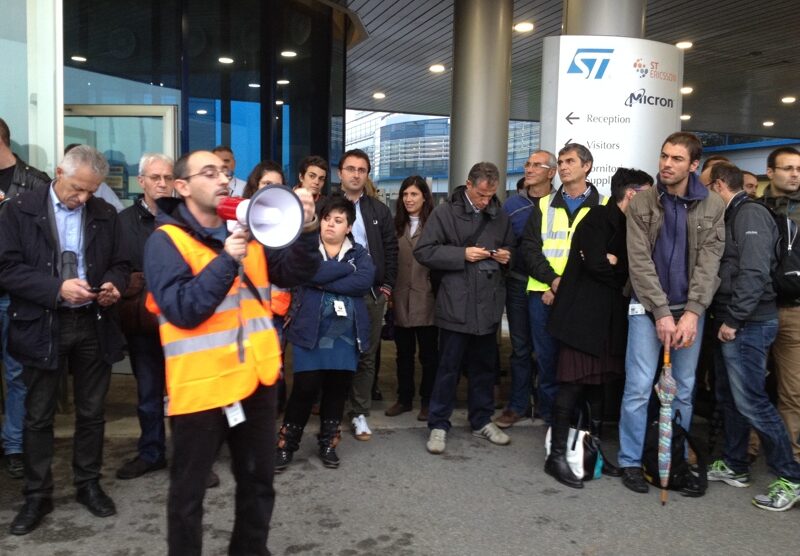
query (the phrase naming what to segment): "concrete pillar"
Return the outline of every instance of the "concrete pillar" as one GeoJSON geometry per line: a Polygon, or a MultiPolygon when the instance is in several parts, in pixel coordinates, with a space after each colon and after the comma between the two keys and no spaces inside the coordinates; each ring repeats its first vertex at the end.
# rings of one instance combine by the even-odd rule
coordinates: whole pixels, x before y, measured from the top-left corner
{"type": "Polygon", "coordinates": [[[513,18],[513,0],[454,0],[452,100],[450,135],[449,191],[465,183],[469,170],[474,163],[488,161],[497,164],[500,174],[499,195],[504,196],[506,175],[511,69],[511,42],[513,18]]]}
{"type": "Polygon", "coordinates": [[[634,38],[644,38],[645,34],[646,0],[564,0],[562,34],[567,35],[581,35],[616,36],[634,38]]]}

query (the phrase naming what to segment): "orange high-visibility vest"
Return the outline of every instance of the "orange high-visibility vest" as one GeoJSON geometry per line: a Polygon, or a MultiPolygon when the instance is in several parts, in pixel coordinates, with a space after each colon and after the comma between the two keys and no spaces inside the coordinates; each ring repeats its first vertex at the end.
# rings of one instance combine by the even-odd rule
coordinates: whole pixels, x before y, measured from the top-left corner
{"type": "MultiPolygon", "coordinates": [[[[148,294],[147,308],[158,316],[160,336],[165,358],[167,392],[169,397],[167,414],[171,416],[197,412],[229,405],[250,396],[260,384],[271,385],[278,379],[281,363],[281,352],[276,332],[273,327],[270,306],[270,287],[264,250],[255,240],[248,244],[247,254],[242,262],[244,271],[260,294],[261,303],[239,276],[235,279],[226,297],[207,320],[192,329],[179,328],[168,321],[161,312],[152,294],[148,294]]],[[[168,235],[194,274],[198,274],[218,255],[214,250],[195,239],[179,227],[172,225],[163,225],[159,229],[168,235]]]]}
{"type": "Polygon", "coordinates": [[[291,293],[289,289],[281,288],[273,284],[270,286],[271,308],[274,315],[279,316],[286,316],[291,304],[291,293]]]}

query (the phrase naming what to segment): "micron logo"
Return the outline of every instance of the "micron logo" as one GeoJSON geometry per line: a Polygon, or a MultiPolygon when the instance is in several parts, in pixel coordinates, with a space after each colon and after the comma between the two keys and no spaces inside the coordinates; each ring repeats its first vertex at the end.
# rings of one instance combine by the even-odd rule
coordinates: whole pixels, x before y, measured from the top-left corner
{"type": "Polygon", "coordinates": [[[607,68],[610,62],[613,49],[579,48],[575,53],[567,71],[568,74],[585,74],[585,79],[602,79],[607,68]]]}
{"type": "Polygon", "coordinates": [[[673,99],[662,97],[647,95],[646,90],[643,88],[636,91],[632,92],[624,102],[625,106],[631,107],[635,104],[640,104],[670,108],[674,107],[674,103],[673,99]]]}

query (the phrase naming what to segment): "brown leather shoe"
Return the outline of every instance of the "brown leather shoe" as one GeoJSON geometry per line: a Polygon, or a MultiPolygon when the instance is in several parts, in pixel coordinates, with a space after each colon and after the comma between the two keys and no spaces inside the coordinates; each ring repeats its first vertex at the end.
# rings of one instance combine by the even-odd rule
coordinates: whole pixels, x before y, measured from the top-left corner
{"type": "Polygon", "coordinates": [[[498,418],[494,421],[497,426],[502,429],[508,428],[512,426],[516,423],[524,418],[523,416],[510,409],[505,409],[498,418]]]}
{"type": "Polygon", "coordinates": [[[422,406],[417,416],[417,420],[420,421],[427,422],[428,420],[429,413],[429,409],[427,405],[426,406],[422,406]]]}
{"type": "Polygon", "coordinates": [[[412,409],[411,405],[406,405],[399,403],[401,402],[397,402],[385,410],[385,415],[390,417],[394,417],[399,415],[403,413],[411,411],[412,409]]]}

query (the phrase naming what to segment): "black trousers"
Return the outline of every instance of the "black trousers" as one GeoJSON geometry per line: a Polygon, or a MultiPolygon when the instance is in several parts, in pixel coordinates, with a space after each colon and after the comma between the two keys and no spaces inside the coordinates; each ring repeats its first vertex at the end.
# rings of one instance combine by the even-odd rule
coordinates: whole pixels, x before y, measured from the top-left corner
{"type": "Polygon", "coordinates": [[[230,429],[227,419],[221,408],[170,417],[173,447],[168,506],[168,553],[173,556],[202,555],[202,525],[205,484],[222,441],[227,441],[232,459],[232,471],[236,481],[234,526],[229,546],[229,555],[268,555],[267,542],[270,522],[276,494],[273,486],[275,447],[276,388],[260,386],[253,395],[241,401],[246,420],[230,429]]]}
{"type": "Polygon", "coordinates": [[[318,399],[321,391],[320,417],[321,421],[326,420],[342,421],[345,403],[349,392],[354,372],[349,371],[321,370],[298,372],[294,374],[291,394],[285,409],[284,422],[294,424],[303,427],[307,424],[311,411],[312,406],[318,399]]]}
{"type": "Polygon", "coordinates": [[[422,374],[419,391],[422,406],[428,406],[433,388],[438,364],[438,329],[434,326],[424,326],[407,328],[396,326],[394,331],[397,350],[396,360],[397,364],[398,402],[404,405],[411,406],[415,392],[414,369],[414,360],[417,344],[419,348],[419,359],[422,369],[422,374]]]}
{"type": "Polygon", "coordinates": [[[26,411],[24,422],[23,449],[23,459],[25,470],[25,485],[23,491],[26,497],[51,498],[53,490],[53,482],[51,466],[53,455],[53,427],[59,385],[66,372],[71,371],[73,375],[75,414],[75,430],[73,440],[73,470],[74,484],[79,487],[86,483],[99,480],[101,475],[105,420],[104,415],[105,398],[109,387],[111,366],[103,360],[98,341],[95,322],[96,315],[89,311],[83,312],[58,310],[59,337],[53,340],[57,342],[59,364],[57,370],[23,367],[23,377],[27,390],[25,403],[26,411]]]}

